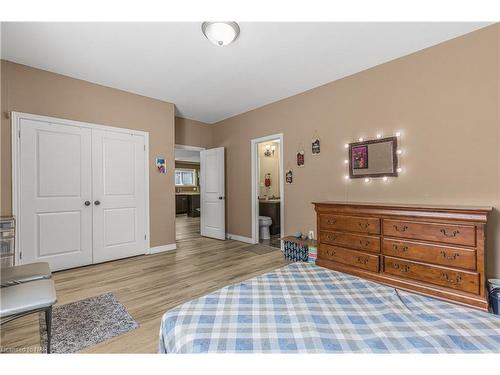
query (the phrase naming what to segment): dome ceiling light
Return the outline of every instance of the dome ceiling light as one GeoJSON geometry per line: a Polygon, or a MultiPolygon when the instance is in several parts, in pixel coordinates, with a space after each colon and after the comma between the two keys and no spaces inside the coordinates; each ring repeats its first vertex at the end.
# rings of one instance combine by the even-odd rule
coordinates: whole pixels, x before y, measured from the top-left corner
{"type": "Polygon", "coordinates": [[[236,40],[240,32],[239,25],[235,22],[203,22],[201,26],[203,34],[206,36],[209,41],[218,46],[225,46],[231,43],[236,40]]]}

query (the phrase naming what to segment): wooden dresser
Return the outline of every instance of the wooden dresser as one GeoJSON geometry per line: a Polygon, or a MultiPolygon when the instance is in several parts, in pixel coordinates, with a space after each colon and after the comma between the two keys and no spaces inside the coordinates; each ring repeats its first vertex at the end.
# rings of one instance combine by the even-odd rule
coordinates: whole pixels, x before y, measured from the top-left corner
{"type": "Polygon", "coordinates": [[[321,266],[362,277],[403,289],[486,310],[488,306],[485,285],[485,226],[491,207],[459,207],[332,202],[316,202],[318,241],[318,257],[316,263],[321,266]]]}

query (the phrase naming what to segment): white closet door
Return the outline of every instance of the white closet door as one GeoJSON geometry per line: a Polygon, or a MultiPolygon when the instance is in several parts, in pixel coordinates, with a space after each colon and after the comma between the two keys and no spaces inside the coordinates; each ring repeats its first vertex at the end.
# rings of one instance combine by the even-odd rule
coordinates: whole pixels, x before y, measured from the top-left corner
{"type": "Polygon", "coordinates": [[[69,126],[35,120],[21,119],[19,126],[20,133],[19,152],[19,197],[20,201],[18,246],[21,264],[39,261],[48,261],[52,270],[64,269],[92,263],[92,231],[91,178],[91,130],[75,126],[69,126]]]}
{"type": "Polygon", "coordinates": [[[145,186],[146,177],[145,164],[145,136],[108,131],[92,130],[93,200],[92,204],[94,217],[93,228],[93,259],[95,263],[137,255],[146,253],[147,247],[146,233],[145,186]]]}

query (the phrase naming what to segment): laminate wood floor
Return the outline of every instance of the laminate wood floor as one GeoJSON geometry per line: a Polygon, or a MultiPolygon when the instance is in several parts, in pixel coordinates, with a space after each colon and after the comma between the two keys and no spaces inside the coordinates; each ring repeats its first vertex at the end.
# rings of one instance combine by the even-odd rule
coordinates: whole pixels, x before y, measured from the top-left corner
{"type": "MultiPolygon", "coordinates": [[[[222,241],[205,238],[193,232],[185,238],[180,237],[177,243],[177,250],[153,255],[146,255],[58,272],[53,274],[59,305],[106,293],[111,292],[125,305],[129,312],[141,326],[137,329],[82,351],[91,353],[157,353],[160,319],[165,311],[182,303],[214,291],[224,286],[262,274],[288,264],[280,251],[255,251],[255,246],[232,240],[222,241]]],[[[0,343],[2,351],[34,352],[39,351],[39,330],[37,313],[4,324],[1,328],[0,343]]],[[[177,229],[193,227],[196,221],[186,217],[186,221],[177,223],[177,229]]]]}

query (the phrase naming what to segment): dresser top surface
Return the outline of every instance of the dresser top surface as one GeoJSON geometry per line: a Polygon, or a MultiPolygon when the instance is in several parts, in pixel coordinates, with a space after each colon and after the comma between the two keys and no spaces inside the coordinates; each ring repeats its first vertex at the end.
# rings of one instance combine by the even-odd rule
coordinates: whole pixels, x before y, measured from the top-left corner
{"type": "Polygon", "coordinates": [[[493,210],[491,206],[482,206],[448,205],[437,205],[415,204],[406,204],[384,203],[362,202],[325,201],[320,201],[318,202],[311,202],[315,205],[326,205],[348,207],[378,208],[383,209],[385,208],[403,210],[407,209],[412,210],[420,210],[443,211],[453,211],[462,212],[466,211],[487,213],[493,210]]]}

